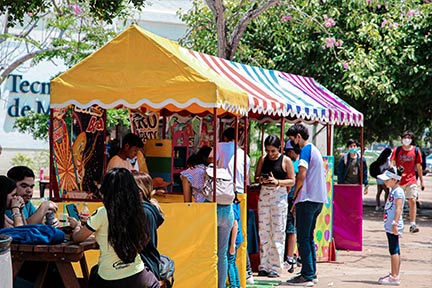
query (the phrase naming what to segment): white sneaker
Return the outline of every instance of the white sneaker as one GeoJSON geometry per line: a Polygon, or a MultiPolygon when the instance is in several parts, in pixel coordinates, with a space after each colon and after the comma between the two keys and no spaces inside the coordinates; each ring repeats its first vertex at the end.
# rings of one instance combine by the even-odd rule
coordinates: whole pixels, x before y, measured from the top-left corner
{"type": "Polygon", "coordinates": [[[390,285],[399,286],[400,284],[400,280],[399,276],[397,276],[395,277],[390,274],[387,275],[383,277],[379,278],[378,283],[384,285],[390,285]]]}
{"type": "Polygon", "coordinates": [[[246,283],[249,284],[254,284],[254,279],[252,275],[250,276],[246,279],[246,283]]]}

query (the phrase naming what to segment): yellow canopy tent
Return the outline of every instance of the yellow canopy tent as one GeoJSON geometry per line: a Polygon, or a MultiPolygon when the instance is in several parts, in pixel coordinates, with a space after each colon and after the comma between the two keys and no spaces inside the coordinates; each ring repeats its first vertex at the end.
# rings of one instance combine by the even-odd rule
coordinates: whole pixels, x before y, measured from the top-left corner
{"type": "Polygon", "coordinates": [[[186,110],[191,113],[214,112],[214,108],[218,108],[218,114],[228,112],[238,115],[246,115],[248,110],[248,95],[237,87],[206,66],[199,65],[197,60],[178,45],[178,43],[158,36],[142,29],[136,25],[132,25],[103,47],[70,69],[51,81],[51,108],[61,108],[73,104],[79,107],[84,108],[96,104],[103,108],[113,108],[120,105],[130,108],[146,107],[154,112],[164,108],[174,112],[186,110]]]}
{"type": "MultiPolygon", "coordinates": [[[[162,38],[142,29],[136,25],[132,25],[103,47],[70,69],[51,81],[51,114],[57,109],[65,108],[72,104],[80,108],[88,108],[95,104],[105,109],[117,107],[121,105],[128,108],[136,108],[143,107],[151,111],[166,109],[172,112],[186,111],[193,114],[203,113],[222,114],[229,113],[240,116],[248,115],[248,94],[222,77],[208,67],[202,64],[193,56],[175,42],[162,38]]],[[[160,231],[159,249],[172,257],[176,264],[176,287],[217,287],[217,224],[215,203],[198,205],[186,203],[171,203],[164,207],[167,218],[160,231]],[[182,215],[183,226],[178,223],[178,215],[182,215]],[[191,257],[191,248],[197,255],[191,257]],[[184,226],[188,226],[191,231],[185,230],[184,226]]],[[[56,144],[53,135],[61,135],[64,131],[64,126],[60,134],[52,130],[59,129],[51,120],[51,145],[56,144]]],[[[50,165],[54,175],[62,171],[53,171],[53,164],[50,165]]],[[[89,262],[96,261],[92,256],[89,262]]],[[[69,156],[67,164],[71,161],[69,156]]]]}

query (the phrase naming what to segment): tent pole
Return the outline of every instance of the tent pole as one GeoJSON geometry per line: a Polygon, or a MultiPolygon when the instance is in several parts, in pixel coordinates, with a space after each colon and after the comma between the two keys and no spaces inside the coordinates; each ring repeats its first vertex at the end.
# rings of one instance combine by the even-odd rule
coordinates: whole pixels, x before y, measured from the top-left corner
{"type": "Polygon", "coordinates": [[[53,197],[57,197],[60,195],[54,195],[53,187],[54,183],[55,173],[54,167],[53,142],[53,109],[50,109],[50,117],[49,122],[50,120],[49,131],[49,143],[50,151],[49,149],[50,159],[50,163],[49,161],[50,167],[50,177],[49,192],[49,196],[51,200],[53,197]]]}
{"type": "Polygon", "coordinates": [[[161,110],[162,122],[162,133],[161,137],[162,139],[166,139],[166,117],[164,111],[164,109],[161,110]]]}
{"type": "Polygon", "coordinates": [[[362,125],[361,130],[361,143],[360,147],[361,151],[360,166],[360,185],[363,185],[363,166],[364,148],[364,128],[362,125]]]}
{"type": "Polygon", "coordinates": [[[244,193],[247,193],[247,186],[249,182],[248,180],[249,174],[247,170],[247,156],[249,152],[249,129],[249,125],[248,116],[245,116],[244,119],[244,131],[245,133],[243,149],[245,151],[244,154],[244,193]]]}
{"type": "MultiPolygon", "coordinates": [[[[217,138],[217,132],[216,134],[217,128],[217,108],[214,108],[213,111],[213,155],[213,179],[216,179],[216,152],[218,139],[217,138]]],[[[216,181],[213,181],[213,191],[216,191],[216,181]]],[[[216,193],[213,193],[213,202],[216,202],[216,193]]]]}
{"type": "Polygon", "coordinates": [[[331,128],[333,127],[329,124],[326,125],[327,129],[327,155],[330,156],[332,155],[332,150],[331,152],[332,148],[331,146],[332,133],[331,128]]]}
{"type": "Polygon", "coordinates": [[[234,148],[234,157],[233,176],[233,180],[235,195],[235,201],[237,201],[236,182],[236,175],[238,155],[237,146],[238,148],[238,140],[239,142],[238,135],[239,128],[238,125],[238,118],[237,114],[234,118],[235,124],[235,129],[234,148]]]}
{"type": "Polygon", "coordinates": [[[284,139],[285,122],[285,118],[283,116],[281,119],[281,125],[280,134],[281,144],[280,151],[283,155],[284,151],[285,144],[284,139]]]}

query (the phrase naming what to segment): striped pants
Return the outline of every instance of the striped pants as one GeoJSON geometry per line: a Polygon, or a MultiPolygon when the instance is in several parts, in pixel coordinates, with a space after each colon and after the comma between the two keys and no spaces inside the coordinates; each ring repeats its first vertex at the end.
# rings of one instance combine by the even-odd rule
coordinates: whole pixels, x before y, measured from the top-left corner
{"type": "Polygon", "coordinates": [[[263,270],[268,272],[273,271],[279,274],[282,272],[284,259],[285,240],[286,234],[285,234],[287,215],[288,204],[287,197],[287,187],[274,187],[262,186],[258,202],[259,229],[260,247],[260,261],[259,270],[263,270]]]}

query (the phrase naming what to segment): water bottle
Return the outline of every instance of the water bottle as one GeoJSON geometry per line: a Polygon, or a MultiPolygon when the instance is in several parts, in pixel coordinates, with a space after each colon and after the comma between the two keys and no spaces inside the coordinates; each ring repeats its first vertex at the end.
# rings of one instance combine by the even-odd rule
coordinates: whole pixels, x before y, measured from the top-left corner
{"type": "Polygon", "coordinates": [[[84,202],[83,206],[80,213],[80,219],[83,224],[86,223],[90,215],[89,213],[90,213],[88,206],[88,203],[86,202],[84,202]]]}

